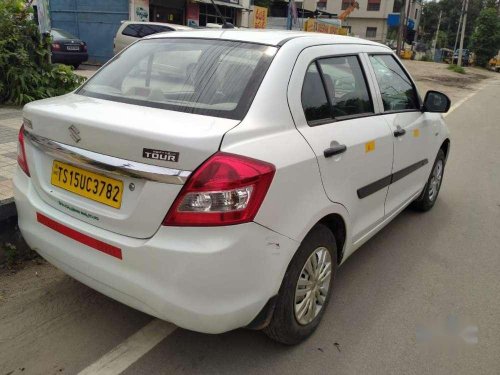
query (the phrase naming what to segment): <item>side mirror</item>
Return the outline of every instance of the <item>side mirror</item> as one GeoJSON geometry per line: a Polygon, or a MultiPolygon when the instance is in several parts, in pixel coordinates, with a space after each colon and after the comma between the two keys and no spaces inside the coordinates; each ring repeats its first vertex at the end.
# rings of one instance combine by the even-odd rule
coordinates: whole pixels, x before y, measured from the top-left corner
{"type": "Polygon", "coordinates": [[[450,109],[451,103],[450,99],[444,94],[440,92],[431,90],[426,93],[422,109],[422,112],[445,113],[450,109]]]}

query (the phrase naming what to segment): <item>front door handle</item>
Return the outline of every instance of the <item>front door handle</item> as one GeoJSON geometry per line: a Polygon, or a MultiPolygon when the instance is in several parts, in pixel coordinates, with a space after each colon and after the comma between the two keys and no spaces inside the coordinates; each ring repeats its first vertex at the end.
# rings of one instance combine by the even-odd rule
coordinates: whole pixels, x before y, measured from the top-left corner
{"type": "Polygon", "coordinates": [[[393,134],[394,134],[395,137],[399,137],[404,135],[406,134],[406,130],[398,126],[396,130],[395,130],[393,134]]]}
{"type": "Polygon", "coordinates": [[[324,150],[324,157],[327,158],[336,155],[341,154],[345,152],[347,148],[346,145],[340,145],[338,144],[324,150]]]}

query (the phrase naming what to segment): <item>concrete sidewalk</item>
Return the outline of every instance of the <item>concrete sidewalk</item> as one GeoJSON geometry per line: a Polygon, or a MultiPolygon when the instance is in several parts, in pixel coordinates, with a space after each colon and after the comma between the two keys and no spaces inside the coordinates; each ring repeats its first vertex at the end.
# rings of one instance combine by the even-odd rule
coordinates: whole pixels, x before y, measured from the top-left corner
{"type": "Polygon", "coordinates": [[[20,107],[0,106],[0,220],[15,215],[15,210],[13,198],[12,181],[14,171],[17,164],[17,138],[19,129],[22,123],[22,111],[20,107]]]}

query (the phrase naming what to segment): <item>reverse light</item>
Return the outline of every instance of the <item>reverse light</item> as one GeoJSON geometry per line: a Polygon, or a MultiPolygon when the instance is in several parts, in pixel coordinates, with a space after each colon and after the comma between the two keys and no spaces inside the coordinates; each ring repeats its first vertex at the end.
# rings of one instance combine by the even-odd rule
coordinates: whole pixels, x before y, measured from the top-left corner
{"type": "Polygon", "coordinates": [[[189,177],[164,220],[162,225],[171,226],[218,226],[239,224],[252,221],[256,215],[266,195],[275,173],[275,168],[272,164],[251,158],[222,152],[218,152],[206,161],[189,177]]]}
{"type": "Polygon", "coordinates": [[[24,139],[24,124],[23,124],[20,129],[18,137],[17,152],[17,160],[20,167],[25,173],[28,176],[30,176],[29,168],[27,162],[24,139]]]}

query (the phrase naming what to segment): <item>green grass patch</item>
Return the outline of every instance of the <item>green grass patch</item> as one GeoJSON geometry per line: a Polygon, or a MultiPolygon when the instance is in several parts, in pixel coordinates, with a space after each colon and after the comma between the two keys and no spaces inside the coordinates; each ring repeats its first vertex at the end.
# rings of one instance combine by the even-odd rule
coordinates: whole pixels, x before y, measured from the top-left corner
{"type": "Polygon", "coordinates": [[[464,74],[466,73],[463,67],[458,66],[454,64],[450,64],[447,69],[453,71],[457,73],[464,74]]]}

